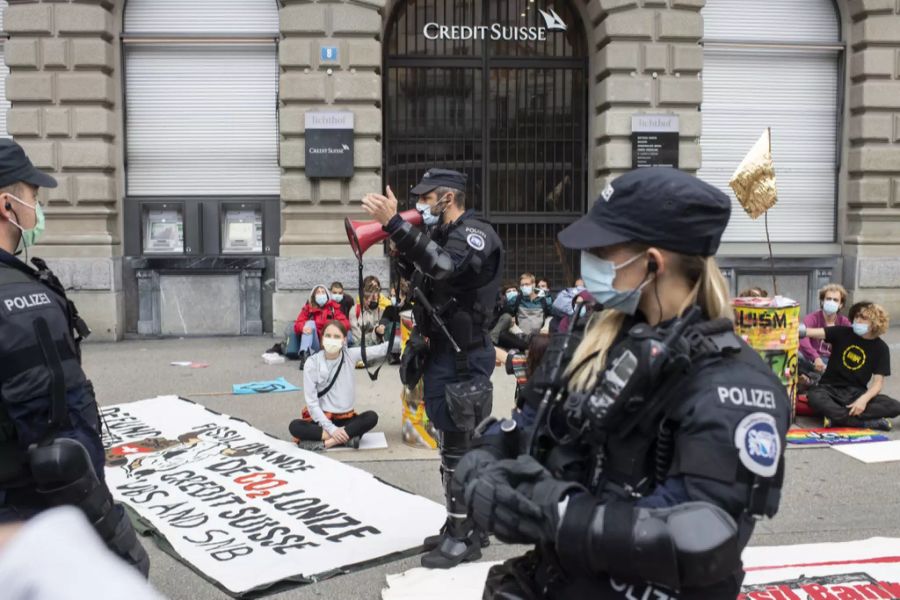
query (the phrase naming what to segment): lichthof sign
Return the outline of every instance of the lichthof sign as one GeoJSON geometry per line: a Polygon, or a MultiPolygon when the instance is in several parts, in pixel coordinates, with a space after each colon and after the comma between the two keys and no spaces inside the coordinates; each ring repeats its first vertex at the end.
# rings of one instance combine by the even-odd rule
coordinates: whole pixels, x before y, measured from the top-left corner
{"type": "Polygon", "coordinates": [[[632,115],[632,168],[651,167],[656,166],[678,168],[679,156],[679,117],[674,115],[643,115],[632,115]]]}
{"type": "Polygon", "coordinates": [[[354,154],[353,145],[354,114],[350,112],[311,112],[305,113],[305,139],[306,159],[305,170],[308,178],[352,178],[354,168],[353,161],[354,154]]]}

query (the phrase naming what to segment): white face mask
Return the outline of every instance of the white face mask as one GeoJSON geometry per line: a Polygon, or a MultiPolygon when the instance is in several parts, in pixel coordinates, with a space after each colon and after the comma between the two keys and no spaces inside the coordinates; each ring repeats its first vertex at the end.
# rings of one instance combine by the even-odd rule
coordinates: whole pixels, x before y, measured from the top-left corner
{"type": "Polygon", "coordinates": [[[343,345],[343,341],[338,339],[330,338],[323,338],[322,345],[327,354],[333,354],[338,353],[342,349],[343,345]]]}

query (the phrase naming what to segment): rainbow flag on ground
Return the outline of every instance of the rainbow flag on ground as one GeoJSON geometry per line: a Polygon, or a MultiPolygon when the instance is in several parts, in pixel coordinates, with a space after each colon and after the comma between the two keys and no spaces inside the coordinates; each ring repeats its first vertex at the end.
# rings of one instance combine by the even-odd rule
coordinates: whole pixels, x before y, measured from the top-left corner
{"type": "Polygon", "coordinates": [[[787,434],[787,444],[802,446],[825,446],[845,444],[889,441],[888,437],[872,429],[856,428],[829,428],[801,429],[790,429],[787,434]]]}

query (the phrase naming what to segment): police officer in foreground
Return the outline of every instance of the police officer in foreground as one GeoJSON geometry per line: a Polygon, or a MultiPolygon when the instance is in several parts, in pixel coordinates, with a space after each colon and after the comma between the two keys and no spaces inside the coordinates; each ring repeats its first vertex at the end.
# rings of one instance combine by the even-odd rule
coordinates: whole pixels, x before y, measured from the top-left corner
{"type": "MultiPolygon", "coordinates": [[[[490,412],[492,396],[490,380],[495,364],[495,352],[488,331],[494,301],[499,289],[503,263],[502,243],[492,227],[465,208],[466,175],[455,171],[432,168],[410,192],[418,197],[416,207],[422,214],[426,230],[422,232],[397,216],[397,201],[389,187],[386,196],[371,193],[363,199],[363,208],[383,225],[399,255],[399,265],[404,278],[410,279],[413,292],[415,330],[404,355],[404,367],[415,359],[424,360],[424,400],[427,414],[439,433],[442,480],[444,484],[448,518],[440,534],[427,538],[424,543],[429,553],[422,558],[423,567],[449,568],[462,562],[480,559],[482,543],[487,544],[487,537],[476,532],[467,518],[463,496],[449,494],[449,482],[459,460],[469,448],[474,428],[490,412]]],[[[419,379],[417,374],[403,378],[406,385],[414,387],[419,379]]]]}
{"type": "Polygon", "coordinates": [[[761,358],[734,334],[728,287],[713,258],[730,216],[730,198],[709,184],[676,169],[648,168],[626,173],[607,187],[587,215],[558,235],[564,247],[581,251],[581,273],[587,289],[605,309],[592,315],[571,359],[562,366],[560,381],[541,390],[526,389],[527,401],[538,413],[534,430],[518,438],[522,454],[515,459],[501,449],[510,444],[484,438],[461,461],[452,485],[464,497],[475,524],[506,542],[535,544],[535,549],[490,570],[484,598],[622,599],[627,598],[735,599],[744,576],[740,559],[757,519],[777,513],[783,474],[783,452],[791,405],[782,385],[761,358]]]}
{"type": "Polygon", "coordinates": [[[98,410],[92,387],[81,368],[79,343],[90,332],[65,294],[62,286],[43,261],[34,257],[35,270],[15,257],[21,251],[27,255],[44,230],[44,213],[36,198],[40,187],[56,188],[56,179],[36,169],[16,142],[0,139],[0,522],[23,520],[52,506],[71,505],[78,506],[110,549],[147,576],[150,561],[121,505],[115,504],[104,482],[104,458],[98,410]]]}

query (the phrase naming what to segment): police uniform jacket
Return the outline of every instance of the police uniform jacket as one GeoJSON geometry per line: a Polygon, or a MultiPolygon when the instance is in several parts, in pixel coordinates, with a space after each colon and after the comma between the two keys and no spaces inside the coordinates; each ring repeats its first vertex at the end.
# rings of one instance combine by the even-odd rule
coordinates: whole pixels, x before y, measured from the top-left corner
{"type": "Polygon", "coordinates": [[[92,388],[81,367],[79,351],[73,329],[76,316],[61,287],[47,282],[49,271],[39,273],[0,249],[0,489],[28,486],[29,478],[25,465],[29,445],[46,441],[48,437],[68,437],[80,441],[88,450],[98,476],[102,482],[104,460],[100,434],[98,411],[92,388]],[[65,409],[60,413],[57,425],[50,425],[54,394],[65,401],[65,409]]]}

